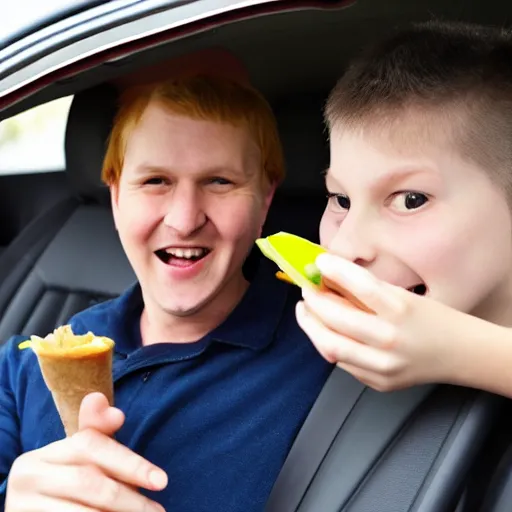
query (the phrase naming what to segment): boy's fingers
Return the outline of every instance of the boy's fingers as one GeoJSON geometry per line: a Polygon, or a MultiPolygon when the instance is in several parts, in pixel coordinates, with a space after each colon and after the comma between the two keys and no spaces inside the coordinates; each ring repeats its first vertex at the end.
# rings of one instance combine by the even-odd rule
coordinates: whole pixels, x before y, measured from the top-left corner
{"type": "Polygon", "coordinates": [[[136,487],[141,487],[152,490],[161,490],[167,486],[167,476],[165,472],[118,442],[94,429],[87,429],[79,432],[70,438],[59,441],[40,450],[41,456],[45,462],[56,464],[80,465],[95,465],[114,479],[136,487]]]}
{"type": "Polygon", "coordinates": [[[84,398],[81,405],[79,415],[79,430],[94,429],[106,435],[111,436],[120,429],[124,422],[124,414],[120,410],[110,406],[106,396],[100,393],[91,393],[84,398]]]}
{"type": "Polygon", "coordinates": [[[365,304],[346,288],[342,286],[337,282],[329,278],[324,275],[322,278],[322,289],[334,292],[340,296],[340,298],[344,299],[347,304],[351,306],[359,309],[367,313],[374,314],[376,312],[365,304]]]}
{"type": "Polygon", "coordinates": [[[346,336],[341,335],[332,331],[322,323],[312,314],[308,310],[303,302],[299,302],[296,309],[297,319],[299,325],[309,337],[321,355],[330,362],[335,363],[349,364],[355,367],[373,372],[386,373],[393,369],[391,365],[393,359],[389,357],[388,353],[360,343],[346,336]]]}
{"type": "Polygon", "coordinates": [[[344,299],[332,293],[323,293],[304,289],[303,294],[307,308],[306,312],[316,317],[317,321],[324,325],[335,335],[339,334],[370,346],[390,349],[396,341],[396,334],[394,326],[379,316],[369,314],[348,305],[344,299]]]}
{"type": "Polygon", "coordinates": [[[374,312],[379,315],[395,314],[401,307],[393,293],[390,293],[388,287],[382,286],[380,282],[369,272],[364,268],[357,265],[345,259],[329,253],[323,253],[317,257],[316,263],[322,274],[326,279],[326,284],[341,295],[346,295],[349,300],[353,297],[357,299],[360,308],[368,312],[374,312]],[[362,308],[360,304],[364,305],[362,308]]]}

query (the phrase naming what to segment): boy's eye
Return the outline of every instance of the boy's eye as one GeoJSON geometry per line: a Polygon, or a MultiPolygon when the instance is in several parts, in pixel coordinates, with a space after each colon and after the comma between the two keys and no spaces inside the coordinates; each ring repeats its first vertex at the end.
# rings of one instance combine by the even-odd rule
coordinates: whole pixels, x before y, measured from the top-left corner
{"type": "Polygon", "coordinates": [[[411,192],[405,192],[397,193],[393,198],[391,202],[392,207],[401,212],[406,212],[418,209],[425,205],[429,200],[428,196],[422,193],[418,192],[411,192]]]}
{"type": "Polygon", "coordinates": [[[349,197],[343,194],[335,193],[328,193],[327,196],[329,202],[334,209],[339,210],[349,210],[351,205],[349,197]]]}

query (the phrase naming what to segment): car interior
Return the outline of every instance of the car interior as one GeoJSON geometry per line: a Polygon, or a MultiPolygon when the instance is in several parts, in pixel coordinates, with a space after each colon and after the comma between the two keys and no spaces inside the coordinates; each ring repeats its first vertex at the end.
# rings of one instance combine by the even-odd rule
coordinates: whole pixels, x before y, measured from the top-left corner
{"type": "MultiPolygon", "coordinates": [[[[128,53],[90,66],[38,89],[0,112],[0,120],[62,96],[75,95],[67,119],[65,139],[65,170],[5,175],[0,176],[0,345],[13,334],[44,335],[86,307],[118,295],[136,279],[119,242],[112,219],[108,189],[101,184],[100,173],[106,140],[116,107],[119,84],[129,76],[135,76],[174,57],[207,47],[224,47],[243,61],[255,86],[266,95],[276,114],[285,152],[288,177],[277,192],[262,235],[288,231],[318,242],[318,224],[326,202],[322,174],[329,161],[328,142],[322,117],[323,101],[353,54],[392,27],[435,18],[505,25],[512,10],[505,1],[399,1],[362,0],[353,2],[317,2],[318,6],[287,2],[285,11],[275,7],[272,12],[246,11],[242,20],[235,16],[190,30],[187,34],[169,31],[164,39],[142,41],[128,53]]],[[[317,511],[326,512],[501,512],[512,509],[512,457],[509,400],[476,390],[444,385],[423,386],[385,394],[370,390],[338,369],[332,375],[297,438],[269,499],[267,512],[317,511]]],[[[260,256],[256,249],[247,262],[248,273],[260,256]]]]}

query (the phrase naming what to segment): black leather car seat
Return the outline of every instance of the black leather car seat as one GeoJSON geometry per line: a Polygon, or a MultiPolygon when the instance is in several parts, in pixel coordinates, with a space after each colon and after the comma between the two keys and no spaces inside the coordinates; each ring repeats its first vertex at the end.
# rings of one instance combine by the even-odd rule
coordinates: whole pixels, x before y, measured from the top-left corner
{"type": "Polygon", "coordinates": [[[115,91],[107,86],[78,93],[72,102],[67,123],[65,144],[66,170],[73,194],[31,222],[0,255],[0,345],[14,334],[35,334],[44,335],[63,323],[75,313],[97,302],[119,294],[134,281],[135,277],[123,251],[113,224],[106,187],[102,186],[99,178],[105,143],[115,109],[115,91]]]}

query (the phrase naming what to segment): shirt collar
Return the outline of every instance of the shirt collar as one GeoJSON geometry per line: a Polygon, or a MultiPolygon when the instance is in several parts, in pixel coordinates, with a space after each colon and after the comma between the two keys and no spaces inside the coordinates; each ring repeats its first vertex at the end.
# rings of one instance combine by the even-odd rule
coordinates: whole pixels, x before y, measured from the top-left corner
{"type": "MultiPolygon", "coordinates": [[[[242,299],[227,318],[222,323],[203,338],[197,342],[197,346],[208,346],[212,341],[261,351],[273,341],[288,298],[291,285],[278,280],[275,276],[275,268],[271,262],[262,258],[259,262],[257,271],[242,299]]],[[[116,340],[116,352],[127,353],[138,348],[137,346],[129,346],[129,340],[140,344],[140,332],[139,321],[143,306],[140,284],[135,283],[123,294],[109,303],[102,303],[77,315],[71,322],[76,333],[86,330],[97,332],[116,340]]]]}
{"type": "Polygon", "coordinates": [[[278,280],[275,276],[275,270],[272,264],[266,260],[261,260],[256,274],[242,299],[225,321],[206,336],[217,342],[224,343],[257,350],[263,350],[273,341],[284,310],[289,293],[290,285],[278,280]]]}

